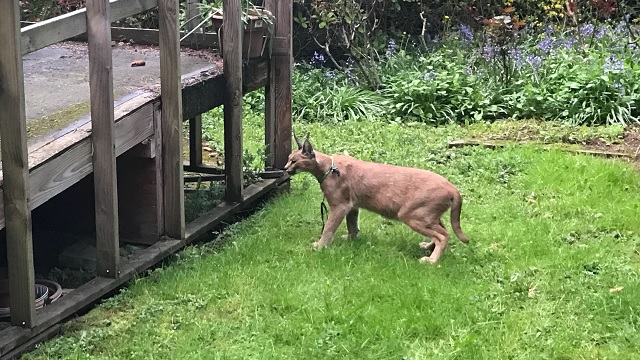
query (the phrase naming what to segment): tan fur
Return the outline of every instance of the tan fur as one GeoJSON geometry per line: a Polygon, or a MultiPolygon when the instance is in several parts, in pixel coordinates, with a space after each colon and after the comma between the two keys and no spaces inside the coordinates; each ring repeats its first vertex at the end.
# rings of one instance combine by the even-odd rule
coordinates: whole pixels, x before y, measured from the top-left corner
{"type": "Polygon", "coordinates": [[[435,263],[448,245],[449,235],[440,218],[451,207],[451,226],[460,241],[467,243],[468,239],[460,228],[460,217],[462,198],[455,186],[439,174],[420,169],[363,161],[348,156],[334,155],[333,162],[339,172],[332,172],[322,181],[325,174],[331,167],[332,161],[331,156],[315,151],[307,138],[303,144],[295,137],[299,149],[291,154],[284,169],[291,175],[302,172],[309,172],[318,179],[330,209],[326,225],[319,241],[313,243],[314,248],[322,248],[330,244],[340,223],[346,218],[349,238],[356,238],[359,231],[358,220],[359,209],[362,208],[379,214],[387,218],[402,221],[415,231],[429,238],[432,241],[419,243],[422,248],[434,250],[430,256],[421,258],[421,262],[435,263]]]}

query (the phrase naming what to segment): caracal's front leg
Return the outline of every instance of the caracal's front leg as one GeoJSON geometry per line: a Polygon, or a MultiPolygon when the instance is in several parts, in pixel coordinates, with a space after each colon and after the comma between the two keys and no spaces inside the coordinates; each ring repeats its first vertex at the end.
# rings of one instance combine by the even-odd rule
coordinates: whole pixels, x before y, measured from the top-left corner
{"type": "Polygon", "coordinates": [[[333,240],[336,231],[340,224],[344,219],[350,208],[343,206],[338,207],[330,208],[329,216],[323,230],[321,238],[319,241],[312,244],[314,248],[320,248],[328,246],[333,240]]]}
{"type": "Polygon", "coordinates": [[[347,238],[352,239],[356,239],[359,232],[359,227],[358,223],[359,215],[359,210],[358,208],[354,208],[348,212],[346,216],[346,218],[348,233],[347,238]]]}

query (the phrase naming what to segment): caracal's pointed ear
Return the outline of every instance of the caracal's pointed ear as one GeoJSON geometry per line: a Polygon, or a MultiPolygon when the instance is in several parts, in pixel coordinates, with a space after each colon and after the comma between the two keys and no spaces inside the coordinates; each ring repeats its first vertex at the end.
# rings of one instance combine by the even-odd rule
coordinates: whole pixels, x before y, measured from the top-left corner
{"type": "Polygon", "coordinates": [[[298,150],[302,149],[303,145],[300,140],[296,136],[294,131],[292,131],[293,135],[293,137],[298,147],[298,150]]]}
{"type": "Polygon", "coordinates": [[[310,143],[308,135],[304,142],[302,146],[302,154],[307,157],[311,158],[315,158],[315,155],[314,150],[311,143],[310,143]]]}

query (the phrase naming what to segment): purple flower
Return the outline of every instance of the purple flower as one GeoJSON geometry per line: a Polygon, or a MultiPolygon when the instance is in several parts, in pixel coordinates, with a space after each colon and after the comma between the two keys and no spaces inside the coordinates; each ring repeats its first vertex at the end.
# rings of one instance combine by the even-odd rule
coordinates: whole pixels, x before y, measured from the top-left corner
{"type": "Polygon", "coordinates": [[[314,54],[310,61],[310,64],[320,63],[324,63],[326,60],[322,54],[315,51],[314,50],[314,54]]]}
{"type": "Polygon", "coordinates": [[[468,76],[472,74],[473,72],[473,68],[471,63],[467,63],[466,66],[464,73],[468,76]]]}
{"type": "Polygon", "coordinates": [[[617,80],[614,82],[614,86],[618,91],[620,95],[621,96],[625,96],[626,91],[625,90],[624,86],[618,81],[617,80]]]}
{"type": "Polygon", "coordinates": [[[328,70],[327,72],[326,70],[325,76],[328,78],[332,79],[336,79],[337,77],[334,71],[330,70],[328,70]]]}
{"type": "Polygon", "coordinates": [[[533,54],[531,54],[526,57],[526,59],[527,63],[535,69],[537,69],[541,67],[542,63],[542,59],[540,56],[533,54]]]}
{"type": "Polygon", "coordinates": [[[540,49],[544,52],[547,53],[552,50],[553,46],[553,42],[551,38],[547,36],[537,45],[539,49],[540,49]]]}
{"type": "Polygon", "coordinates": [[[606,30],[604,26],[600,26],[598,29],[598,30],[595,35],[596,39],[601,39],[605,34],[605,32],[606,30]]]}
{"type": "Polygon", "coordinates": [[[393,56],[396,52],[396,45],[394,40],[392,39],[390,39],[388,43],[388,48],[386,54],[389,56],[393,56]]]}
{"type": "Polygon", "coordinates": [[[495,45],[488,44],[483,47],[482,52],[482,57],[483,57],[485,61],[489,61],[494,60],[499,50],[499,47],[495,45]]]}
{"type": "Polygon", "coordinates": [[[594,25],[592,24],[585,24],[581,26],[579,30],[582,36],[584,37],[588,37],[592,35],[594,31],[594,25]]]}
{"type": "Polygon", "coordinates": [[[565,41],[564,45],[567,50],[570,50],[576,42],[576,38],[572,36],[568,38],[565,41]]]}
{"type": "Polygon", "coordinates": [[[470,26],[464,24],[460,24],[460,38],[463,42],[464,43],[468,44],[473,42],[474,37],[473,32],[470,27],[470,26]]]}
{"type": "Polygon", "coordinates": [[[546,37],[551,37],[553,35],[554,31],[553,25],[551,24],[550,24],[546,27],[545,32],[546,37]]]}
{"type": "Polygon", "coordinates": [[[355,86],[358,86],[359,84],[355,75],[352,71],[354,62],[352,58],[348,57],[346,61],[346,62],[348,66],[345,70],[345,74],[350,81],[352,81],[355,86]]]}
{"type": "Polygon", "coordinates": [[[522,48],[517,47],[516,48],[510,49],[509,54],[513,60],[514,62],[515,68],[519,70],[522,66],[524,60],[522,48]]]}
{"type": "Polygon", "coordinates": [[[625,21],[620,21],[619,25],[613,30],[614,33],[619,34],[626,35],[628,30],[628,29],[627,25],[625,21]]]}
{"type": "Polygon", "coordinates": [[[437,75],[434,70],[431,70],[428,72],[423,73],[421,77],[422,77],[423,80],[430,81],[435,80],[437,77],[437,75]]]}
{"type": "Polygon", "coordinates": [[[624,71],[625,67],[624,66],[624,62],[617,58],[615,54],[612,54],[605,59],[605,63],[603,69],[604,73],[624,71]]]}

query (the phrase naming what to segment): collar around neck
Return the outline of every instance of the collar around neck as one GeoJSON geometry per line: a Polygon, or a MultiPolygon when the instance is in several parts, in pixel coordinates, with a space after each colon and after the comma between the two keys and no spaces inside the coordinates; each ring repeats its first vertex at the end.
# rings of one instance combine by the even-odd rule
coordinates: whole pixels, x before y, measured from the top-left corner
{"type": "Polygon", "coordinates": [[[333,156],[331,156],[331,165],[327,171],[324,174],[322,178],[319,183],[322,184],[330,174],[331,172],[335,172],[336,174],[340,175],[340,171],[339,170],[335,165],[333,156]]]}

